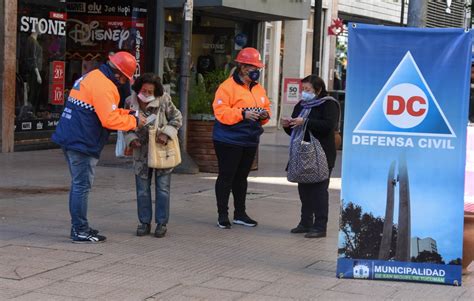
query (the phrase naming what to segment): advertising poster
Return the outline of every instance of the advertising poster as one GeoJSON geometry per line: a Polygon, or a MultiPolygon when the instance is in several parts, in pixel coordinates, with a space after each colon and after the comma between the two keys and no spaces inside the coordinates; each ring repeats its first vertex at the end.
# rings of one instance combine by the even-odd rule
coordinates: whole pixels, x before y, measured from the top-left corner
{"type": "Polygon", "coordinates": [[[145,68],[146,17],[147,15],[146,3],[142,3],[135,1],[124,1],[99,0],[95,1],[67,1],[67,8],[68,15],[67,30],[67,57],[69,60],[79,62],[76,67],[72,61],[67,80],[70,86],[80,75],[88,72],[107,60],[109,53],[124,50],[133,54],[137,60],[138,66],[135,77],[139,76],[145,68]]]}
{"type": "Polygon", "coordinates": [[[301,89],[301,79],[299,78],[284,78],[284,102],[287,104],[293,104],[293,105],[298,103],[300,99],[301,89]]]}
{"type": "Polygon", "coordinates": [[[466,152],[466,131],[470,78],[471,52],[471,34],[461,29],[440,29],[406,28],[357,24],[349,24],[347,91],[345,103],[344,142],[344,153],[342,167],[342,202],[338,250],[337,274],[338,278],[352,278],[376,280],[393,280],[461,285],[464,191],[466,152]]]}

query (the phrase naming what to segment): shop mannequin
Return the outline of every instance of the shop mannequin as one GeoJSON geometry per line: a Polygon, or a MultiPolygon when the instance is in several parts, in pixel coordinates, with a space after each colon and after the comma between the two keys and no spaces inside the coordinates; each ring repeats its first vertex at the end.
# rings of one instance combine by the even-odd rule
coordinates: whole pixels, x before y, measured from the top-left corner
{"type": "Polygon", "coordinates": [[[42,80],[41,73],[43,65],[43,50],[41,46],[37,40],[39,33],[37,29],[31,33],[26,42],[26,56],[25,61],[27,68],[27,72],[26,77],[29,89],[28,98],[29,103],[32,105],[35,111],[39,109],[40,99],[39,99],[42,80]]]}

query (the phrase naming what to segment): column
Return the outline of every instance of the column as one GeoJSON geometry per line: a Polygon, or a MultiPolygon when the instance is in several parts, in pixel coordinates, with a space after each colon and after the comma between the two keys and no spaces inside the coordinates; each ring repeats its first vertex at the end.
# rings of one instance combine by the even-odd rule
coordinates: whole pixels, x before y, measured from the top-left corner
{"type": "Polygon", "coordinates": [[[0,81],[1,85],[0,89],[1,109],[1,136],[2,152],[13,152],[14,144],[14,132],[15,110],[15,92],[16,72],[16,50],[17,28],[17,0],[4,0],[2,4],[0,15],[0,23],[3,27],[0,30],[0,58],[3,62],[3,66],[0,67],[0,81]]]}

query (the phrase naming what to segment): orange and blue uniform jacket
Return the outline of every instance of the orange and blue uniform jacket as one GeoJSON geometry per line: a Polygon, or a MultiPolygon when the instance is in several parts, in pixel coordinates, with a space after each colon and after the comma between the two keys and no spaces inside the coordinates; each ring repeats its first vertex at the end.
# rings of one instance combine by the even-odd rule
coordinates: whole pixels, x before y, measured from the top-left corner
{"type": "Polygon", "coordinates": [[[52,137],[52,140],[66,150],[74,150],[98,158],[109,136],[109,130],[119,130],[128,131],[137,127],[137,119],[130,110],[119,109],[120,94],[117,87],[118,83],[110,67],[104,64],[98,68],[84,75],[76,81],[67,100],[59,122],[55,132],[52,137]]]}
{"type": "Polygon", "coordinates": [[[249,120],[244,118],[244,110],[258,110],[265,109],[270,115],[270,103],[265,90],[260,84],[253,82],[247,86],[240,78],[237,71],[217,88],[213,105],[214,114],[216,119],[213,132],[213,140],[230,144],[248,147],[257,146],[261,135],[263,131],[262,125],[269,121],[269,119],[255,121],[249,120]]]}

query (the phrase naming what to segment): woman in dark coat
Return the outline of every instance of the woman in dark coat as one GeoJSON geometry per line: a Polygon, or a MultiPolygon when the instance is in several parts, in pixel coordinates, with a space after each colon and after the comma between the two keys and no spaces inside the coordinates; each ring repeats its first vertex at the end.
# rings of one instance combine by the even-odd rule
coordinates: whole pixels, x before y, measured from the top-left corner
{"type": "MultiPolygon", "coordinates": [[[[324,81],[319,77],[315,75],[306,76],[302,81],[302,99],[299,103],[295,105],[291,118],[283,118],[281,122],[284,129],[287,134],[294,135],[303,130],[306,121],[307,127],[304,140],[310,142],[309,131],[319,141],[326,155],[328,165],[330,173],[334,166],[336,157],[335,134],[338,125],[339,117],[339,106],[338,101],[328,95],[324,81]]],[[[298,183],[298,190],[301,202],[301,219],[296,228],[291,229],[291,233],[306,233],[305,238],[312,238],[325,237],[328,218],[328,209],[329,195],[328,191],[329,183],[329,178],[323,181],[316,183],[298,183]]]]}

